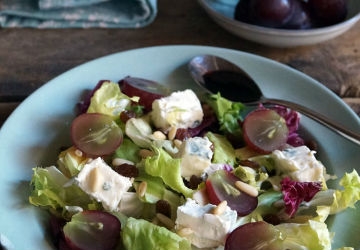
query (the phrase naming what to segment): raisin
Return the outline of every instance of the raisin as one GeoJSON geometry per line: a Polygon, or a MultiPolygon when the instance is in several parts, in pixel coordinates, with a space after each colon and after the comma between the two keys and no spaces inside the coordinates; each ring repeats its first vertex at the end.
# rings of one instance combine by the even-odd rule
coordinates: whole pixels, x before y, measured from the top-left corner
{"type": "Polygon", "coordinates": [[[171,207],[169,203],[165,200],[158,200],[156,203],[156,213],[160,213],[170,218],[171,218],[171,207]]]}
{"type": "Polygon", "coordinates": [[[125,110],[121,112],[120,115],[120,120],[124,123],[126,123],[129,119],[134,118],[136,117],[136,113],[133,111],[125,110]]]}
{"type": "Polygon", "coordinates": [[[247,160],[242,160],[238,163],[240,163],[240,165],[248,167],[255,169],[261,168],[259,167],[261,166],[257,163],[253,161],[247,160]]]}
{"type": "Polygon", "coordinates": [[[139,171],[135,165],[125,163],[114,167],[114,171],[115,171],[119,174],[123,176],[131,178],[135,178],[139,176],[139,171]]]}

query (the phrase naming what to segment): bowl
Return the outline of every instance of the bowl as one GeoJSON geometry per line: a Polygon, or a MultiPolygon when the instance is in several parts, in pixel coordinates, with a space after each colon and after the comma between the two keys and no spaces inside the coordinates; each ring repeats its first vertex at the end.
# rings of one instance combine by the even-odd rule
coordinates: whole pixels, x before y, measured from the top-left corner
{"type": "Polygon", "coordinates": [[[302,30],[295,30],[271,28],[264,27],[235,20],[234,18],[235,7],[238,1],[239,0],[198,0],[200,5],[215,22],[226,30],[235,35],[248,40],[261,44],[274,47],[291,47],[311,45],[323,42],[334,38],[344,33],[354,26],[360,19],[360,0],[348,0],[348,14],[346,18],[343,22],[333,25],[325,27],[302,30]]]}

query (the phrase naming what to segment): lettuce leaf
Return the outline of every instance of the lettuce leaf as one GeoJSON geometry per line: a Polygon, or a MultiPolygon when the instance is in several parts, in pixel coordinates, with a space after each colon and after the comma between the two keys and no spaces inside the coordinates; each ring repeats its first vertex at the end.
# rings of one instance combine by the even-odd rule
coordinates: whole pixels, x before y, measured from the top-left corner
{"type": "Polygon", "coordinates": [[[161,178],[148,175],[147,173],[140,168],[140,172],[138,177],[136,177],[134,184],[135,189],[138,190],[139,183],[146,180],[147,186],[145,194],[141,197],[138,198],[145,203],[154,204],[160,200],[164,200],[168,202],[170,206],[171,210],[171,218],[175,220],[177,208],[179,206],[184,202],[184,199],[175,192],[168,189],[164,183],[161,178]]]}
{"type": "Polygon", "coordinates": [[[140,161],[141,160],[141,156],[140,158],[139,153],[140,147],[138,146],[132,141],[128,138],[124,138],[122,143],[119,148],[117,148],[114,154],[113,158],[118,158],[125,159],[132,162],[136,163],[140,161]]]}
{"type": "Polygon", "coordinates": [[[72,177],[78,174],[81,170],[87,161],[88,159],[84,154],[82,155],[77,154],[76,150],[78,150],[73,146],[61,152],[58,158],[57,164],[60,171],[68,177],[72,177]]]}
{"type": "Polygon", "coordinates": [[[331,235],[325,223],[309,220],[308,222],[303,224],[291,223],[283,223],[275,226],[282,234],[285,239],[283,243],[283,249],[302,250],[331,250],[331,235]]]}
{"type": "Polygon", "coordinates": [[[232,166],[234,165],[236,158],[234,149],[230,142],[227,140],[225,136],[219,134],[211,133],[213,132],[208,132],[207,134],[206,132],[206,137],[213,143],[214,153],[212,161],[212,163],[215,163],[228,164],[232,166]]]}
{"type": "Polygon", "coordinates": [[[56,167],[52,166],[51,167],[43,168],[38,167],[33,169],[33,174],[31,184],[33,188],[29,197],[29,202],[34,205],[44,207],[54,214],[63,216],[65,218],[69,218],[71,212],[67,210],[67,207],[80,207],[85,210],[100,209],[101,205],[92,199],[76,185],[70,183],[70,179],[63,175],[56,167]]]}
{"type": "Polygon", "coordinates": [[[224,98],[219,93],[210,96],[207,100],[207,102],[214,110],[220,125],[220,130],[225,133],[241,136],[242,132],[239,123],[242,119],[241,113],[245,107],[242,103],[238,102],[233,102],[224,98]]]}
{"type": "Polygon", "coordinates": [[[345,173],[345,174],[340,180],[338,184],[344,188],[341,190],[335,190],[334,196],[335,198],[334,203],[331,205],[330,214],[334,214],[342,211],[349,207],[354,208],[355,203],[360,200],[360,178],[356,170],[355,169],[350,173],[345,173]]]}
{"type": "Polygon", "coordinates": [[[90,104],[87,111],[89,113],[100,113],[108,115],[114,118],[114,120],[118,118],[121,112],[125,110],[130,106],[131,102],[138,102],[139,98],[137,97],[133,97],[131,98],[121,92],[119,85],[117,83],[106,81],[102,83],[100,88],[96,90],[91,99],[90,104]]]}
{"type": "Polygon", "coordinates": [[[153,148],[155,155],[145,159],[144,165],[146,173],[153,176],[160,177],[166,185],[173,189],[173,190],[182,194],[186,197],[191,197],[194,191],[186,187],[181,176],[181,159],[172,158],[166,151],[161,148],[153,148]]]}
{"type": "Polygon", "coordinates": [[[122,230],[122,236],[123,244],[127,250],[150,249],[172,249],[191,250],[191,245],[189,241],[184,238],[177,235],[177,234],[170,231],[164,227],[160,227],[145,220],[139,219],[129,218],[125,226],[122,230]]]}

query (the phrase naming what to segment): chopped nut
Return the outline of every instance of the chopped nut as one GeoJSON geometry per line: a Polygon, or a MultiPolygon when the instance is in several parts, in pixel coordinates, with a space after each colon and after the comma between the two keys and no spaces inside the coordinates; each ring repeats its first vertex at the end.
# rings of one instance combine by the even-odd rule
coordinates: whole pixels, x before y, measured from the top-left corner
{"type": "Polygon", "coordinates": [[[170,140],[174,140],[176,135],[177,129],[176,127],[172,126],[169,130],[168,135],[168,139],[170,140]]]}
{"type": "Polygon", "coordinates": [[[77,149],[75,151],[75,155],[79,157],[82,157],[83,156],[83,152],[81,150],[77,149]]]}
{"type": "Polygon", "coordinates": [[[175,223],[168,217],[160,213],[158,213],[157,212],[156,217],[166,228],[170,230],[174,228],[175,227],[175,223]]]}
{"type": "Polygon", "coordinates": [[[147,182],[145,181],[143,181],[139,184],[138,189],[138,194],[141,198],[142,197],[145,195],[147,188],[147,182]]]}
{"type": "Polygon", "coordinates": [[[153,134],[154,139],[161,140],[165,140],[166,138],[166,136],[163,132],[159,131],[155,131],[153,134]]]}
{"type": "Polygon", "coordinates": [[[235,184],[236,188],[241,191],[251,196],[256,197],[258,196],[258,190],[254,187],[244,182],[240,181],[236,181],[235,184]]]}
{"type": "Polygon", "coordinates": [[[212,210],[212,213],[215,215],[220,215],[225,212],[225,211],[227,207],[227,201],[225,200],[221,202],[212,210]]]}
{"type": "Polygon", "coordinates": [[[182,143],[182,141],[178,139],[174,139],[176,140],[173,140],[174,145],[179,149],[181,147],[182,143]]]}
{"type": "Polygon", "coordinates": [[[145,158],[149,157],[153,155],[153,152],[147,149],[141,149],[140,151],[139,149],[139,154],[141,158],[145,158]]]}
{"type": "Polygon", "coordinates": [[[185,227],[183,228],[182,228],[176,232],[179,236],[184,237],[188,236],[194,233],[194,231],[190,228],[185,227]]]}
{"type": "Polygon", "coordinates": [[[102,186],[102,178],[98,168],[93,168],[89,174],[89,187],[92,192],[98,191],[102,186]]]}

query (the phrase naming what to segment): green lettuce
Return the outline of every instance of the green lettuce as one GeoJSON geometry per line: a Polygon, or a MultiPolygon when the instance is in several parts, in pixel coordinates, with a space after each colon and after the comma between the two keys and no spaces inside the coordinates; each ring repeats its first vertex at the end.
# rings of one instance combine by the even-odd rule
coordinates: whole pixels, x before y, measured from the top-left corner
{"type": "Polygon", "coordinates": [[[82,154],[77,154],[77,149],[73,146],[69,148],[61,152],[57,161],[59,170],[63,173],[68,177],[72,177],[77,175],[81,170],[87,161],[89,159],[82,154]]]}
{"type": "Polygon", "coordinates": [[[355,203],[360,200],[360,178],[356,170],[355,169],[350,173],[345,173],[345,174],[340,180],[338,184],[344,188],[341,190],[335,190],[335,194],[334,195],[335,199],[333,204],[330,207],[330,213],[333,214],[340,212],[349,207],[354,208],[355,203]]]}
{"type": "Polygon", "coordinates": [[[128,250],[151,249],[172,249],[191,250],[191,244],[189,241],[173,232],[170,231],[164,227],[161,227],[142,219],[129,218],[126,223],[126,224],[122,230],[122,238],[124,247],[128,250]]]}
{"type": "Polygon", "coordinates": [[[135,163],[139,162],[141,160],[141,156],[140,158],[139,153],[140,147],[136,145],[133,141],[127,138],[124,138],[122,143],[120,147],[116,149],[113,158],[119,158],[128,160],[135,163]]]}
{"type": "Polygon", "coordinates": [[[283,249],[302,250],[331,250],[331,242],[332,236],[329,231],[325,223],[311,220],[307,221],[309,222],[303,224],[291,223],[282,223],[274,227],[282,233],[284,239],[283,246],[282,244],[283,249]]]}
{"type": "Polygon", "coordinates": [[[221,135],[210,132],[209,132],[205,134],[207,135],[206,136],[213,144],[214,152],[212,162],[215,163],[229,164],[229,165],[233,166],[236,160],[235,151],[233,147],[230,142],[226,139],[226,137],[221,135]]]}
{"type": "Polygon", "coordinates": [[[87,210],[100,209],[101,205],[92,199],[76,185],[70,183],[70,179],[68,178],[55,167],[51,166],[52,167],[42,168],[38,167],[33,169],[33,174],[31,182],[32,190],[28,200],[33,205],[47,208],[52,213],[63,216],[65,219],[72,215],[68,207],[80,207],[87,210]]]}
{"type": "Polygon", "coordinates": [[[145,159],[144,166],[146,173],[152,176],[159,177],[162,179],[165,184],[175,191],[180,193],[187,197],[191,197],[194,191],[186,187],[181,176],[181,159],[172,158],[164,149],[160,148],[152,148],[155,153],[154,155],[145,159]]]}
{"type": "Polygon", "coordinates": [[[131,98],[121,92],[120,88],[118,84],[113,82],[108,81],[103,83],[99,89],[95,92],[91,99],[90,104],[88,108],[87,113],[100,113],[108,115],[114,118],[114,120],[118,118],[121,112],[129,108],[131,102],[138,102],[139,98],[137,97],[133,97],[131,98]]]}
{"type": "Polygon", "coordinates": [[[161,178],[148,175],[147,173],[140,168],[140,172],[138,177],[136,177],[134,184],[135,189],[138,190],[138,185],[139,187],[140,182],[145,181],[147,184],[146,192],[143,196],[138,198],[143,202],[153,204],[160,200],[164,200],[168,202],[171,208],[171,216],[174,220],[176,216],[177,207],[181,205],[184,201],[183,198],[173,191],[168,189],[164,183],[161,178]]]}
{"type": "Polygon", "coordinates": [[[253,168],[245,166],[240,165],[233,170],[234,175],[236,176],[242,181],[257,188],[259,191],[262,183],[269,178],[267,173],[261,171],[261,168],[260,168],[256,170],[253,168]]]}
{"type": "Polygon", "coordinates": [[[238,102],[233,102],[229,100],[224,98],[219,94],[214,94],[210,96],[207,100],[207,102],[214,110],[220,125],[220,129],[222,132],[227,133],[238,135],[242,135],[241,128],[238,122],[243,119],[241,113],[245,107],[242,103],[238,102]]]}

